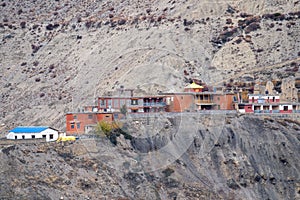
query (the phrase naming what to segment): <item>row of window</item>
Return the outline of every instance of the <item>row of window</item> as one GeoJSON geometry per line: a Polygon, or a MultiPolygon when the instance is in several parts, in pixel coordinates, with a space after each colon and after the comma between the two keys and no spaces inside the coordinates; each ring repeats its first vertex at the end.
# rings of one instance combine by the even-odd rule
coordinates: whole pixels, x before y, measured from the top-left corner
{"type": "MultiPolygon", "coordinates": [[[[93,119],[93,115],[92,114],[88,114],[88,119],[93,119]]],[[[76,120],[77,119],[77,115],[73,115],[73,119],[76,120]]]]}
{"type": "MultiPolygon", "coordinates": [[[[75,127],[75,123],[73,122],[71,122],[71,129],[74,129],[75,127]]],[[[76,128],[79,129],[80,129],[80,123],[76,123],[76,128]]]]}
{"type": "MultiPolygon", "coordinates": [[[[138,99],[131,99],[131,105],[138,105],[138,99]]],[[[105,100],[100,100],[100,106],[105,106],[105,100]]],[[[108,106],[112,106],[112,100],[108,100],[108,106]]],[[[120,104],[123,105],[125,104],[125,100],[120,100],[120,104]]],[[[119,102],[118,101],[114,101],[114,104],[118,104],[119,102]]],[[[118,105],[114,105],[115,107],[118,105]]]]}
{"type": "MultiPolygon", "coordinates": [[[[50,139],[53,139],[54,137],[53,133],[52,135],[51,133],[49,136],[50,139]]],[[[36,138],[35,135],[31,135],[31,138],[34,139],[36,138]]],[[[46,135],[42,135],[42,138],[45,139],[46,139],[46,135]]],[[[22,139],[25,139],[25,135],[22,135],[22,139]]],[[[16,137],[15,135],[15,139],[18,139],[17,135],[16,137]]]]}

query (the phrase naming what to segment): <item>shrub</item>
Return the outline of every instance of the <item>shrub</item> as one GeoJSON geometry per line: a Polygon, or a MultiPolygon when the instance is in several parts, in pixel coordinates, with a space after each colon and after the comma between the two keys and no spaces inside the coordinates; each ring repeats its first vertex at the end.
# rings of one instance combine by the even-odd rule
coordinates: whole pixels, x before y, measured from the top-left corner
{"type": "Polygon", "coordinates": [[[26,28],[26,22],[24,21],[23,20],[20,24],[20,26],[22,29],[26,28]]]}
{"type": "Polygon", "coordinates": [[[118,21],[118,25],[123,25],[127,22],[126,21],[125,19],[121,19],[119,20],[118,21]]]}
{"type": "Polygon", "coordinates": [[[245,28],[245,33],[247,34],[253,31],[255,31],[259,29],[260,29],[260,27],[259,23],[255,22],[252,23],[248,26],[245,28]]]}
{"type": "Polygon", "coordinates": [[[86,28],[88,29],[93,26],[93,22],[91,21],[86,21],[85,24],[86,28]]]}
{"type": "Polygon", "coordinates": [[[97,123],[96,129],[96,133],[100,135],[103,133],[104,135],[108,136],[109,134],[112,130],[112,124],[106,121],[101,121],[97,123]]]}
{"type": "Polygon", "coordinates": [[[233,24],[232,19],[228,18],[227,20],[226,18],[226,24],[232,24],[232,22],[233,24]]]}
{"type": "Polygon", "coordinates": [[[35,67],[39,65],[39,61],[34,61],[33,63],[33,67],[34,65],[35,67]]]}
{"type": "Polygon", "coordinates": [[[170,168],[168,168],[162,171],[162,173],[166,176],[164,177],[169,177],[173,172],[174,174],[174,170],[170,168]]]}

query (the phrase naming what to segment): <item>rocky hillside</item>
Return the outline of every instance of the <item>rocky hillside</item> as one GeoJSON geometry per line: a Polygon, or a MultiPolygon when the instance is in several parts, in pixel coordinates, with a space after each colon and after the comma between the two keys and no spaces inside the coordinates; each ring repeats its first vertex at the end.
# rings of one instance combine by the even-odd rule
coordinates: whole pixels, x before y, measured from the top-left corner
{"type": "Polygon", "coordinates": [[[44,1],[15,1],[1,0],[0,5],[0,65],[1,107],[0,111],[2,130],[6,130],[16,125],[51,125],[58,128],[64,129],[64,112],[75,111],[83,104],[94,104],[95,97],[121,86],[137,89],[141,93],[155,93],[159,91],[179,91],[192,78],[198,78],[211,85],[222,85],[231,80],[240,81],[250,80],[255,81],[279,80],[289,76],[299,77],[300,35],[300,3],[296,0],[253,0],[245,1],[211,0],[207,1],[185,0],[145,0],[126,0],[104,1],[99,0],[71,1],[66,0],[44,1]]]}
{"type": "Polygon", "coordinates": [[[150,120],[149,125],[143,120],[133,120],[128,122],[123,130],[128,136],[118,135],[115,146],[106,138],[82,139],[72,143],[59,144],[53,143],[2,145],[0,151],[0,166],[1,170],[0,189],[1,199],[124,199],[175,199],[179,200],[196,199],[300,199],[299,163],[298,156],[300,149],[300,123],[292,119],[278,119],[266,117],[240,116],[231,115],[223,116],[202,116],[189,114],[189,117],[167,117],[155,130],[151,127],[155,119],[150,120]]]}

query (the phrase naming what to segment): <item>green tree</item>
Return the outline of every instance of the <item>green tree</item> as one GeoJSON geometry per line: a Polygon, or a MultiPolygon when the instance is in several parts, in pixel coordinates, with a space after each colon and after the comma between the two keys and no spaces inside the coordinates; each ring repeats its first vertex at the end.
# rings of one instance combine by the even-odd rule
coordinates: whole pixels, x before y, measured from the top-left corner
{"type": "Polygon", "coordinates": [[[96,134],[100,135],[104,134],[104,135],[108,136],[109,134],[112,130],[112,124],[109,122],[105,121],[101,121],[97,123],[96,130],[96,134]]]}

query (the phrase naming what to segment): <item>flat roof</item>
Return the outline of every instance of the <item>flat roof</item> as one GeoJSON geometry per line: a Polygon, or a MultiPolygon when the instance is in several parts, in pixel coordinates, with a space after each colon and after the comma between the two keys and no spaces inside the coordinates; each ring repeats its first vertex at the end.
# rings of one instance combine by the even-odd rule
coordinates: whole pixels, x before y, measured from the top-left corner
{"type": "Polygon", "coordinates": [[[167,95],[199,95],[203,94],[202,95],[206,94],[211,95],[229,95],[229,94],[233,95],[236,93],[228,92],[222,92],[224,93],[216,92],[210,92],[207,91],[203,92],[174,92],[166,93],[162,93],[160,94],[167,95]]]}
{"type": "Polygon", "coordinates": [[[85,112],[68,112],[65,114],[113,114],[113,112],[96,112],[89,111],[85,112]]]}
{"type": "Polygon", "coordinates": [[[49,128],[54,129],[52,130],[57,130],[47,126],[19,126],[15,128],[9,131],[9,132],[20,133],[38,133],[43,131],[49,128]]]}
{"type": "Polygon", "coordinates": [[[162,98],[165,96],[163,95],[154,95],[152,96],[135,96],[125,97],[119,96],[121,97],[113,96],[102,96],[98,97],[98,99],[102,99],[100,98],[107,99],[135,99],[150,98],[162,98]]]}
{"type": "Polygon", "coordinates": [[[248,96],[257,96],[264,97],[264,96],[266,97],[270,96],[268,97],[272,96],[273,98],[273,96],[277,97],[281,96],[277,94],[276,95],[264,94],[248,94],[248,96]]]}

